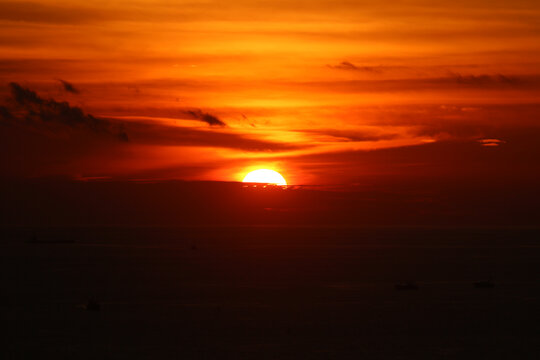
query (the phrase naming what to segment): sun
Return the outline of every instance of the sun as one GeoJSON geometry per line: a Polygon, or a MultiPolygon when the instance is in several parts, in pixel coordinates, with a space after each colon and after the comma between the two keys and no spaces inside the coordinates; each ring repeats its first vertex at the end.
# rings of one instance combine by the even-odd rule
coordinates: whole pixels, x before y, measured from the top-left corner
{"type": "Polygon", "coordinates": [[[245,183],[259,183],[280,185],[284,186],[288,184],[287,183],[284,177],[276,171],[267,169],[260,169],[249,172],[244,178],[243,181],[245,183]]]}

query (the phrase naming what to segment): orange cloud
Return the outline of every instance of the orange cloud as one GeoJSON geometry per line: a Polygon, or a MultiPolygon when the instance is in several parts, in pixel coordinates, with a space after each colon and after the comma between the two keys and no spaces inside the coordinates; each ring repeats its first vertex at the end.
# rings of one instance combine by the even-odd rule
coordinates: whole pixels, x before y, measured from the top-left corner
{"type": "MultiPolygon", "coordinates": [[[[190,2],[144,0],[128,3],[70,0],[35,0],[27,2],[5,1],[0,4],[0,95],[9,100],[0,107],[2,125],[18,123],[16,138],[32,143],[32,160],[24,170],[12,159],[13,173],[66,173],[84,176],[136,176],[230,180],[244,168],[266,163],[282,165],[298,183],[323,183],[355,180],[369,173],[415,174],[472,172],[475,156],[466,157],[464,148],[506,164],[532,161],[524,154],[535,153],[529,135],[537,133],[540,95],[539,4],[533,1],[504,2],[464,1],[450,3],[444,0],[401,2],[388,6],[376,1],[250,1],[246,0],[190,2]],[[15,110],[7,83],[20,83],[19,93],[31,88],[36,97],[15,110]],[[453,145],[465,157],[463,165],[451,157],[453,145]],[[97,129],[111,137],[111,141],[94,137],[97,129]],[[114,141],[124,133],[129,137],[130,143],[114,141]],[[19,126],[24,118],[35,128],[19,126]],[[504,139],[504,143],[485,139],[504,139]],[[77,151],[62,151],[63,146],[77,151]]],[[[494,167],[495,160],[486,158],[484,163],[494,167]]],[[[6,143],[17,146],[6,134],[6,143]]]]}

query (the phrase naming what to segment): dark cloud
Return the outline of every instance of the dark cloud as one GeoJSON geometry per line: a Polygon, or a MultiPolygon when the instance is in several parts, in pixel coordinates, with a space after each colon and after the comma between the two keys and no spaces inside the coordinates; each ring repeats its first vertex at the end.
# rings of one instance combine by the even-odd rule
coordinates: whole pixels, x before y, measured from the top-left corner
{"type": "Polygon", "coordinates": [[[290,89],[297,89],[300,91],[310,91],[317,90],[336,93],[366,93],[385,92],[436,91],[469,89],[474,90],[480,89],[491,90],[532,90],[536,91],[540,90],[540,76],[536,75],[527,75],[519,76],[498,74],[492,75],[460,75],[452,74],[447,76],[439,77],[388,79],[375,80],[373,79],[360,79],[325,81],[299,82],[284,82],[279,85],[290,89]]]}
{"type": "Polygon", "coordinates": [[[9,110],[4,106],[0,106],[0,120],[10,120],[14,117],[13,116],[9,110]]]}
{"type": "Polygon", "coordinates": [[[344,61],[336,65],[327,65],[328,68],[341,70],[356,71],[375,73],[379,73],[382,72],[382,67],[378,66],[358,66],[352,63],[347,61],[344,61]]]}
{"type": "Polygon", "coordinates": [[[37,94],[37,93],[21,86],[17,83],[11,82],[9,86],[12,96],[16,103],[20,105],[35,104],[43,104],[44,101],[37,94]]]}
{"type": "Polygon", "coordinates": [[[14,107],[13,113],[17,112],[19,123],[22,123],[37,126],[46,126],[48,130],[54,130],[53,126],[61,126],[84,131],[89,131],[96,134],[102,134],[111,135],[121,141],[128,141],[128,135],[123,129],[122,125],[118,123],[113,123],[107,120],[97,118],[89,114],[85,114],[80,108],[71,106],[66,102],[58,102],[52,99],[43,99],[35,92],[29,89],[23,87],[17,83],[13,82],[9,84],[11,92],[11,96],[14,107]]]}
{"type": "Polygon", "coordinates": [[[482,86],[495,84],[504,85],[518,85],[522,83],[521,79],[515,76],[509,76],[500,74],[490,75],[485,74],[477,75],[464,75],[457,73],[451,73],[449,74],[449,78],[455,80],[458,84],[471,85],[482,86]]]}
{"type": "MultiPolygon", "coordinates": [[[[71,106],[66,102],[58,102],[52,99],[44,99],[35,92],[16,83],[10,83],[12,110],[4,106],[0,107],[0,117],[3,123],[15,123],[22,126],[35,128],[52,132],[60,132],[66,129],[75,129],[94,134],[104,134],[111,135],[122,141],[128,141],[128,136],[123,124],[116,119],[104,118],[97,118],[89,114],[85,114],[80,108],[71,106]]],[[[227,129],[211,131],[193,128],[152,123],[153,122],[132,120],[124,126],[129,130],[129,141],[138,144],[165,146],[196,146],[215,147],[267,152],[292,150],[307,147],[310,145],[301,145],[256,139],[246,134],[233,133],[227,129]]],[[[202,121],[213,126],[227,126],[224,122],[214,116],[199,110],[189,110],[185,112],[190,118],[202,121]]]]}
{"type": "MultiPolygon", "coordinates": [[[[179,157],[177,162],[171,161],[166,153],[162,156],[150,149],[167,146],[178,148],[178,154],[182,154],[182,147],[225,148],[253,152],[275,152],[292,150],[310,146],[261,140],[244,133],[238,133],[229,128],[199,128],[175,126],[151,121],[133,120],[125,123],[126,131],[121,121],[113,118],[98,118],[83,112],[80,108],[71,106],[66,102],[60,102],[42,97],[35,92],[16,83],[9,84],[11,93],[5,104],[0,106],[0,161],[4,166],[0,168],[0,175],[12,177],[73,176],[82,174],[98,177],[122,174],[127,176],[139,173],[143,169],[163,168],[160,162],[173,163],[175,176],[185,171],[185,176],[199,175],[209,170],[207,165],[199,169],[187,166],[185,159],[179,157]]],[[[210,122],[217,122],[207,119],[210,115],[194,110],[190,116],[205,118],[210,122]]],[[[214,169],[217,165],[213,164],[210,168],[214,169]]]]}
{"type": "Polygon", "coordinates": [[[204,122],[212,126],[226,126],[226,123],[221,120],[215,116],[208,113],[202,112],[202,111],[198,109],[196,110],[189,110],[185,112],[188,116],[196,120],[199,120],[204,122]]]}
{"type": "Polygon", "coordinates": [[[67,92],[74,94],[79,94],[80,92],[73,84],[67,81],[61,79],[57,79],[63,86],[64,90],[67,92]]]}
{"type": "Polygon", "coordinates": [[[485,138],[505,139],[508,135],[521,132],[526,133],[538,128],[537,120],[540,115],[540,107],[533,104],[524,104],[504,105],[459,106],[421,106],[416,108],[412,107],[408,109],[404,108],[395,111],[400,111],[399,117],[394,115],[392,124],[399,126],[407,126],[411,132],[419,136],[426,136],[441,140],[475,140],[485,138]]]}
{"type": "Polygon", "coordinates": [[[509,188],[511,183],[519,186],[520,182],[540,179],[540,167],[532,165],[537,163],[540,156],[540,150],[537,144],[540,128],[527,128],[510,131],[501,128],[500,135],[494,132],[491,142],[501,144],[497,146],[485,146],[478,139],[437,141],[423,144],[382,149],[367,150],[348,150],[324,153],[301,155],[287,159],[289,166],[305,173],[330,180],[329,175],[341,182],[370,182],[377,183],[383,181],[422,179],[436,184],[442,181],[451,181],[455,179],[483,184],[506,183],[509,188]]]}

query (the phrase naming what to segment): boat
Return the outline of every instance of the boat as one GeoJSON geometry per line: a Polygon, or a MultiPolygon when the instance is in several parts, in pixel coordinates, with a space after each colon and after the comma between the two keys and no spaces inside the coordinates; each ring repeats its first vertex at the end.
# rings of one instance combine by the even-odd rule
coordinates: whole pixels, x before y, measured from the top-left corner
{"type": "Polygon", "coordinates": [[[415,283],[411,281],[406,281],[408,282],[402,282],[395,285],[395,289],[398,290],[402,291],[413,290],[419,290],[419,286],[415,283]]]}
{"type": "Polygon", "coordinates": [[[90,300],[84,305],[85,310],[90,311],[97,311],[101,310],[101,304],[95,300],[90,300]]]}
{"type": "Polygon", "coordinates": [[[495,283],[491,280],[482,280],[480,281],[474,282],[474,287],[478,289],[484,289],[493,288],[495,287],[495,283]]]}

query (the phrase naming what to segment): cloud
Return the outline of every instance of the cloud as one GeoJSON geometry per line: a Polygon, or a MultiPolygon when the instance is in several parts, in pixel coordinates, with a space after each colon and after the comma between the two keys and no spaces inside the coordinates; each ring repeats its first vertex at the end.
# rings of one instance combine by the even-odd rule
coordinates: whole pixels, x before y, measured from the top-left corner
{"type": "MultiPolygon", "coordinates": [[[[173,176],[193,177],[223,165],[223,155],[214,148],[222,148],[240,152],[276,153],[307,148],[310,144],[296,144],[266,140],[228,127],[206,128],[179,126],[149,119],[132,118],[128,121],[112,118],[98,118],[86,113],[82,110],[67,103],[45,98],[18,83],[9,83],[11,93],[5,104],[0,105],[0,163],[5,165],[0,170],[0,175],[12,177],[73,176],[82,174],[86,176],[117,176],[121,174],[127,177],[146,172],[160,174],[157,169],[174,168],[173,176]],[[214,161],[211,166],[206,164],[210,161],[214,161]]],[[[190,111],[190,116],[204,119],[208,122],[221,124],[220,120],[200,111],[190,111]]]]}
{"type": "Polygon", "coordinates": [[[82,22],[96,21],[98,19],[104,18],[103,13],[91,8],[76,6],[62,6],[41,4],[36,2],[25,2],[3,1],[0,4],[0,20],[23,22],[43,23],[52,24],[78,24],[82,22]]]}
{"type": "Polygon", "coordinates": [[[449,79],[453,80],[459,84],[481,86],[497,84],[498,85],[518,85],[522,83],[521,79],[516,76],[509,76],[500,74],[490,75],[486,74],[474,75],[464,75],[457,73],[452,73],[452,71],[449,75],[449,79]]]}
{"type": "Polygon", "coordinates": [[[468,139],[451,139],[415,145],[371,150],[349,150],[294,156],[287,159],[288,166],[306,174],[329,181],[336,179],[341,182],[377,182],[395,179],[433,179],[434,184],[440,181],[451,181],[459,179],[476,183],[513,182],[517,184],[525,180],[540,179],[540,167],[534,165],[540,156],[540,150],[537,144],[540,129],[536,127],[516,128],[508,127],[498,129],[504,140],[499,137],[468,139]],[[499,151],[485,151],[489,148],[495,148],[499,151]]]}
{"type": "Polygon", "coordinates": [[[67,81],[60,79],[56,79],[62,84],[65,91],[74,94],[78,94],[81,92],[76,88],[75,88],[73,84],[67,81]]]}
{"type": "Polygon", "coordinates": [[[0,120],[7,121],[7,120],[11,120],[13,117],[13,116],[9,110],[4,106],[0,106],[0,120]]]}
{"type": "Polygon", "coordinates": [[[215,116],[208,113],[203,112],[199,109],[195,110],[189,110],[185,112],[188,116],[196,120],[199,120],[204,122],[212,126],[226,126],[226,123],[221,120],[215,116]]]}
{"type": "Polygon", "coordinates": [[[336,65],[328,65],[326,66],[332,69],[342,70],[353,71],[367,72],[374,73],[378,73],[382,72],[382,67],[378,66],[358,66],[352,63],[347,61],[344,61],[336,65]]]}
{"type": "Polygon", "coordinates": [[[113,123],[107,120],[97,118],[89,114],[85,114],[80,108],[71,106],[66,102],[58,102],[52,99],[43,99],[35,92],[29,89],[23,87],[17,83],[13,82],[9,84],[11,92],[11,96],[15,106],[15,111],[19,112],[18,123],[28,124],[36,126],[45,126],[49,130],[55,131],[54,126],[66,127],[99,134],[111,135],[121,141],[128,142],[128,136],[124,130],[122,124],[117,123],[113,123]]]}
{"type": "Polygon", "coordinates": [[[506,143],[506,141],[498,139],[478,139],[480,140],[476,140],[483,146],[488,147],[495,147],[500,145],[506,143]]]}
{"type": "MultiPolygon", "coordinates": [[[[450,75],[437,77],[420,77],[385,79],[355,79],[324,81],[284,82],[275,82],[283,89],[309,92],[316,91],[330,93],[382,93],[405,92],[410,96],[411,92],[458,91],[465,89],[472,91],[478,90],[521,91],[527,90],[530,96],[535,92],[540,90],[540,75],[520,75],[496,74],[464,75],[451,73],[450,75]]],[[[489,97],[487,93],[480,93],[481,96],[489,97]]],[[[446,101],[442,97],[441,102],[446,101]]],[[[442,95],[446,97],[447,93],[442,95]]]]}
{"type": "Polygon", "coordinates": [[[324,129],[304,129],[298,131],[303,133],[316,135],[320,136],[331,137],[333,141],[354,142],[378,141],[383,140],[390,140],[394,139],[398,137],[398,135],[394,133],[388,133],[372,132],[360,130],[346,130],[324,129]]]}
{"type": "MultiPolygon", "coordinates": [[[[256,138],[244,133],[236,133],[229,129],[211,130],[169,125],[146,120],[132,119],[125,124],[114,118],[98,118],[84,112],[80,108],[71,106],[66,102],[59,102],[52,99],[44,99],[33,91],[14,82],[10,83],[12,110],[4,106],[0,106],[0,118],[3,123],[14,123],[24,127],[30,127],[53,133],[73,129],[94,134],[106,134],[124,142],[128,142],[128,133],[125,129],[129,130],[129,141],[137,144],[163,146],[184,146],[217,147],[235,149],[246,151],[261,152],[286,151],[309,147],[311,145],[269,141],[256,138]]],[[[212,126],[226,127],[225,123],[213,115],[197,110],[187,110],[183,112],[191,118],[202,121],[212,126]]]]}
{"type": "Polygon", "coordinates": [[[194,146],[227,148],[255,152],[270,152],[287,151],[308,148],[310,144],[295,144],[283,142],[276,142],[263,140],[251,137],[247,134],[219,131],[210,131],[193,128],[147,123],[149,122],[133,122],[129,124],[130,136],[134,142],[139,144],[163,146],[194,146]]]}

